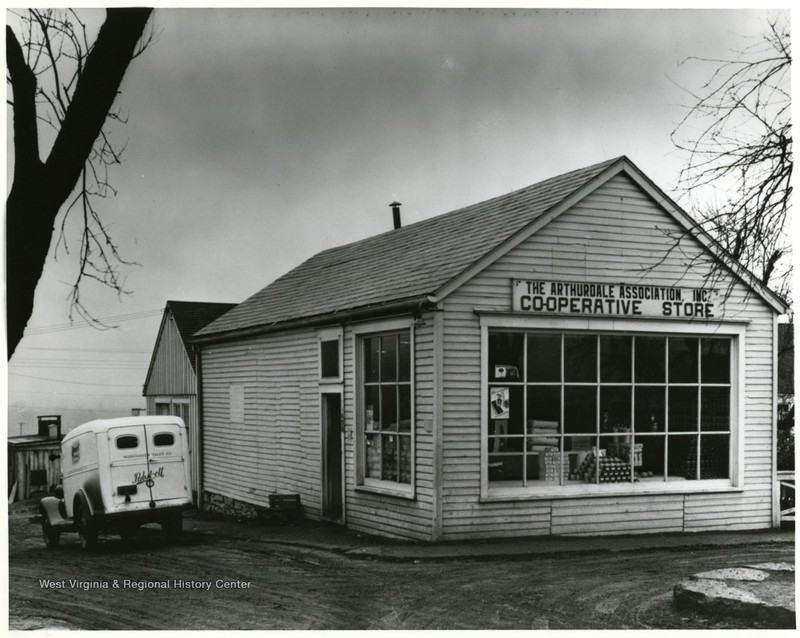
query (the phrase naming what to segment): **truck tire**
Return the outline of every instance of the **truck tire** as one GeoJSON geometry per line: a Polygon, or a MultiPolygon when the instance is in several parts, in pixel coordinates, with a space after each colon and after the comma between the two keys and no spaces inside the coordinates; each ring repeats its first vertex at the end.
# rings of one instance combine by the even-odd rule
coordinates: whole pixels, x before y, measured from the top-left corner
{"type": "Polygon", "coordinates": [[[48,549],[52,549],[58,546],[60,541],[60,532],[52,527],[46,513],[42,511],[42,519],[41,523],[42,529],[42,533],[45,544],[48,549]]]}
{"type": "Polygon", "coordinates": [[[181,536],[183,519],[182,513],[179,512],[172,515],[162,521],[161,525],[162,531],[167,541],[171,543],[178,542],[181,536]]]}
{"type": "Polygon", "coordinates": [[[88,508],[78,501],[75,508],[74,514],[79,536],[81,547],[85,550],[91,550],[96,546],[98,535],[98,530],[97,526],[93,520],[88,508]]]}

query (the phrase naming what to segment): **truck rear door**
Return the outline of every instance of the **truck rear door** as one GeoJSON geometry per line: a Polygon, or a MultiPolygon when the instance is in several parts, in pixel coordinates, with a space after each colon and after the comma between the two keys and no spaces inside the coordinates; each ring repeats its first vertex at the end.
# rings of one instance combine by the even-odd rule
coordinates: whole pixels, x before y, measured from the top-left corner
{"type": "Polygon", "coordinates": [[[109,431],[110,468],[115,509],[139,509],[135,505],[176,499],[187,499],[187,492],[183,452],[184,448],[179,426],[171,423],[159,424],[121,426],[109,431]]]}
{"type": "Polygon", "coordinates": [[[109,447],[109,458],[111,481],[111,487],[113,491],[113,501],[115,506],[142,503],[148,504],[150,500],[149,491],[146,486],[146,482],[149,475],[149,466],[146,433],[144,425],[127,425],[108,429],[109,447]]]}
{"type": "Polygon", "coordinates": [[[149,487],[151,498],[156,502],[165,500],[186,499],[189,493],[189,489],[186,483],[186,465],[190,460],[184,458],[184,443],[181,438],[181,430],[176,424],[147,424],[147,444],[150,476],[152,483],[149,487]]]}

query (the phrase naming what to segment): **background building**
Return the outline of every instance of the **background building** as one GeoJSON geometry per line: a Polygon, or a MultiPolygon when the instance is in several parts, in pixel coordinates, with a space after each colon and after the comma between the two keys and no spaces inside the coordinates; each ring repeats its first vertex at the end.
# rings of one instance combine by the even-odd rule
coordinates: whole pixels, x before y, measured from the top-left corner
{"type": "Polygon", "coordinates": [[[197,382],[195,356],[189,343],[190,336],[231,308],[235,304],[167,301],[155,343],[143,389],[147,404],[147,415],[172,415],[181,417],[190,431],[190,449],[194,455],[192,471],[193,488],[196,493],[199,479],[199,467],[197,450],[199,450],[197,396],[197,382]]]}

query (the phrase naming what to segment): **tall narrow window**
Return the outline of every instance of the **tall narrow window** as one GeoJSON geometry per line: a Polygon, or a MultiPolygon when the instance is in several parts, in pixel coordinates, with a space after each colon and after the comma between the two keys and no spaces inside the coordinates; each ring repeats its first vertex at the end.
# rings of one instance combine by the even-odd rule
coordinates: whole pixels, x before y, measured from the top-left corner
{"type": "Polygon", "coordinates": [[[411,349],[410,330],[393,333],[367,336],[362,339],[362,382],[361,403],[365,450],[364,478],[402,484],[411,484],[413,456],[412,443],[413,416],[412,411],[411,363],[411,349]]]}
{"type": "Polygon", "coordinates": [[[340,368],[339,339],[321,341],[320,346],[321,376],[324,379],[338,379],[340,376],[340,368]]]}
{"type": "Polygon", "coordinates": [[[319,330],[317,334],[319,345],[318,349],[319,363],[319,380],[323,383],[341,383],[343,380],[343,356],[342,349],[343,329],[340,327],[327,327],[319,330]]]}

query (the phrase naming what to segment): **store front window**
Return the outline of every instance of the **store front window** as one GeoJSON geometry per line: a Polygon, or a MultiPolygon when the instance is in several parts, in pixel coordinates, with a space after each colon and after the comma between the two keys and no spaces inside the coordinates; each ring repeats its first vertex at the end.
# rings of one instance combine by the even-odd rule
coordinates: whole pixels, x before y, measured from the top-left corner
{"type": "Polygon", "coordinates": [[[591,334],[492,330],[488,334],[488,399],[487,464],[489,487],[564,486],[589,484],[671,482],[730,478],[732,391],[732,339],[724,337],[622,334],[591,334]]]}
{"type": "Polygon", "coordinates": [[[410,329],[397,332],[368,335],[361,337],[360,411],[363,428],[363,477],[365,485],[397,484],[410,486],[412,481],[413,453],[413,442],[411,340],[410,329]]]}

